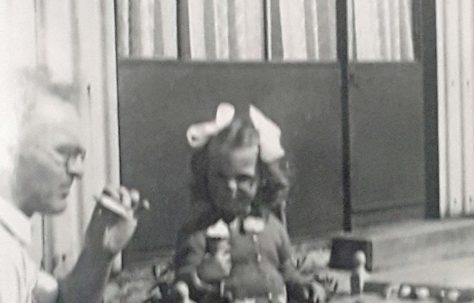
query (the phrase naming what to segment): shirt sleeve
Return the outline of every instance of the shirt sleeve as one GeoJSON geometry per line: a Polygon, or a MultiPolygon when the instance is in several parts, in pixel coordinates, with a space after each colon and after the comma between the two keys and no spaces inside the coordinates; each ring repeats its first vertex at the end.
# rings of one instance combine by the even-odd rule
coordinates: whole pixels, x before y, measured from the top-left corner
{"type": "Polygon", "coordinates": [[[2,255],[0,255],[0,303],[21,302],[27,295],[27,289],[22,289],[22,285],[25,284],[21,282],[26,278],[21,276],[19,269],[15,265],[13,261],[12,263],[9,259],[2,255]]]}
{"type": "Polygon", "coordinates": [[[56,279],[44,272],[39,271],[38,266],[28,259],[16,258],[16,256],[11,258],[7,255],[0,253],[0,303],[24,302],[45,303],[56,303],[58,292],[58,284],[56,279]]]}
{"type": "Polygon", "coordinates": [[[57,280],[46,272],[40,271],[38,275],[38,279],[33,294],[35,299],[34,303],[56,303],[58,296],[58,284],[57,280]]]}

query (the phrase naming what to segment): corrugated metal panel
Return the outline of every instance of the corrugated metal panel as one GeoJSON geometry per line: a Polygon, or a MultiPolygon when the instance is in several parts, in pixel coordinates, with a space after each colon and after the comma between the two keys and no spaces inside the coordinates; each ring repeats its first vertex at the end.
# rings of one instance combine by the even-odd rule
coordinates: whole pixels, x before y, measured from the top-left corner
{"type": "Polygon", "coordinates": [[[437,48],[438,82],[438,116],[439,138],[438,142],[439,156],[439,170],[440,196],[439,200],[440,206],[440,214],[443,218],[447,212],[448,196],[447,181],[447,173],[448,169],[447,165],[447,153],[446,118],[445,105],[446,101],[445,94],[445,74],[444,70],[445,62],[445,51],[444,47],[445,27],[444,25],[445,21],[442,1],[436,1],[437,23],[437,48]]]}
{"type": "Polygon", "coordinates": [[[167,59],[168,58],[177,58],[177,0],[116,0],[117,10],[117,51],[120,57],[131,57],[148,58],[155,57],[167,59]]]}
{"type": "Polygon", "coordinates": [[[474,73],[473,55],[474,41],[473,21],[474,17],[474,1],[457,1],[437,0],[438,53],[439,131],[440,179],[440,204],[441,216],[456,216],[474,213],[474,107],[473,103],[474,97],[472,82],[474,73]]]}
{"type": "Polygon", "coordinates": [[[461,46],[462,52],[461,56],[462,64],[462,70],[461,93],[463,102],[464,142],[463,154],[464,162],[464,195],[466,212],[470,213],[474,212],[474,89],[472,85],[474,76],[474,1],[461,1],[461,25],[463,37],[461,41],[461,46]]]}

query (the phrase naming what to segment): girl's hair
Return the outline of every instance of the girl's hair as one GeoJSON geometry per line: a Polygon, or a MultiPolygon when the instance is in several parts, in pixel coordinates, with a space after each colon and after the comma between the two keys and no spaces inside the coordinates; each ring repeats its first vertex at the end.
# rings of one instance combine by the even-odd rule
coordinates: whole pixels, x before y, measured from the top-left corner
{"type": "MultiPolygon", "coordinates": [[[[259,135],[252,122],[248,119],[235,118],[231,124],[214,137],[202,148],[194,152],[191,158],[191,170],[193,178],[191,189],[191,196],[193,203],[207,203],[214,204],[209,192],[208,173],[210,159],[216,150],[222,151],[226,151],[242,147],[258,145],[259,135]]],[[[281,161],[278,160],[272,163],[264,163],[259,156],[257,164],[260,180],[259,187],[255,201],[254,209],[262,207],[273,209],[277,209],[282,202],[286,201],[289,190],[289,179],[287,173],[281,166],[281,161]]]]}

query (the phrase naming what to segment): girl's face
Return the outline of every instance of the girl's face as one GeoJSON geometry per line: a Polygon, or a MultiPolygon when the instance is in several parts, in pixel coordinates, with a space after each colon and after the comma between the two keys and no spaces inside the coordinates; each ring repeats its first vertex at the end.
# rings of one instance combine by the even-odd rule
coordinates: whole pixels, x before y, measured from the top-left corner
{"type": "Polygon", "coordinates": [[[259,179],[257,166],[258,156],[258,146],[251,146],[220,152],[211,157],[208,177],[210,194],[216,206],[227,214],[237,216],[243,216],[249,213],[251,209],[251,205],[258,191],[259,179]]]}

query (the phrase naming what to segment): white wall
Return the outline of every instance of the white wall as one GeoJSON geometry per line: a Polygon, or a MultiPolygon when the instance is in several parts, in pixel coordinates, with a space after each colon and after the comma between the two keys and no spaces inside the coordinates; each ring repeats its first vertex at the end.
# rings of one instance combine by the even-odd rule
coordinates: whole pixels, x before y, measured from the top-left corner
{"type": "Polygon", "coordinates": [[[456,216],[474,213],[474,90],[473,86],[474,72],[474,0],[437,0],[437,32],[438,72],[439,148],[440,190],[440,208],[442,217],[456,216]]]}

